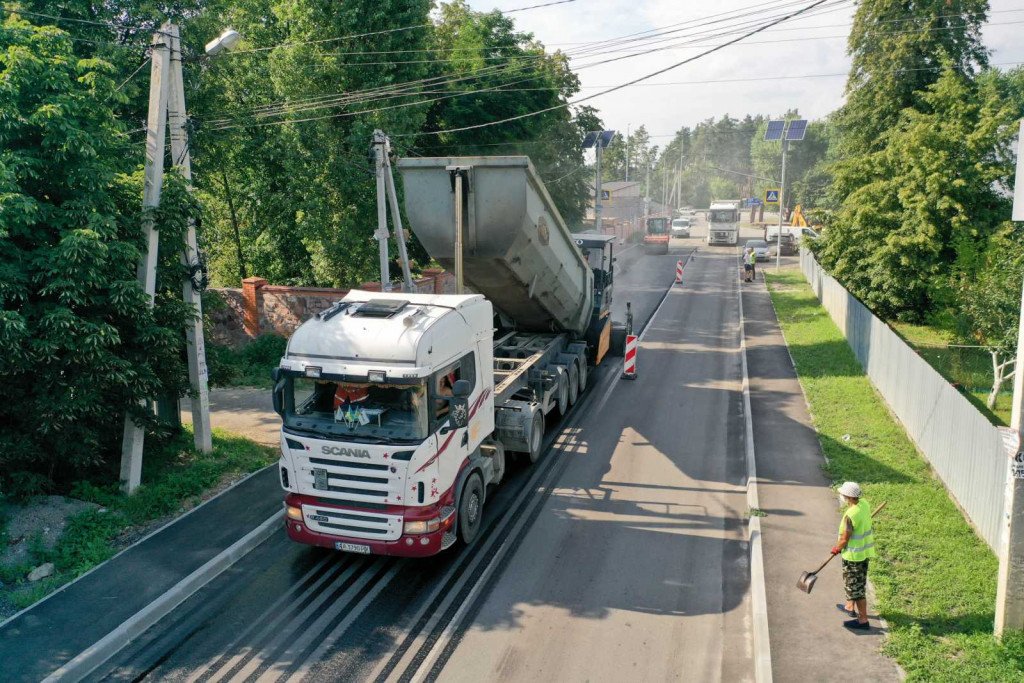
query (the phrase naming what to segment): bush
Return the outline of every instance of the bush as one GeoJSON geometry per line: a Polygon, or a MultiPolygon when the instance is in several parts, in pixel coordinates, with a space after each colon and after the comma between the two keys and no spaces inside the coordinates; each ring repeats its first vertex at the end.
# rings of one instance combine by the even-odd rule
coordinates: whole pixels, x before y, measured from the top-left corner
{"type": "Polygon", "coordinates": [[[287,340],[280,336],[268,334],[260,336],[239,350],[225,346],[213,344],[207,345],[207,362],[210,374],[210,383],[215,386],[245,386],[270,387],[270,370],[277,366],[285,353],[287,340]]]}

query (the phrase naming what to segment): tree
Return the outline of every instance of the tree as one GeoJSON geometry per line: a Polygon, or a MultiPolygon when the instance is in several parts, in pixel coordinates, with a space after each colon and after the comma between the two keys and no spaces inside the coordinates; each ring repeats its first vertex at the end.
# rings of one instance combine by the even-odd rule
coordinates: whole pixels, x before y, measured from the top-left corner
{"type": "Polygon", "coordinates": [[[183,362],[185,325],[191,312],[180,298],[182,269],[179,262],[185,226],[196,208],[179,175],[169,174],[163,202],[155,217],[162,245],[155,309],[151,310],[135,276],[143,244],[141,228],[141,173],[128,174],[125,129],[113,111],[118,98],[113,66],[103,60],[77,58],[70,36],[55,27],[37,27],[12,14],[4,21],[0,35],[0,323],[0,353],[5,399],[0,405],[0,478],[8,480],[14,471],[29,472],[44,486],[62,483],[117,463],[124,416],[128,410],[151,431],[159,427],[151,413],[137,409],[138,402],[157,395],[183,395],[188,389],[183,362]]]}
{"type": "MultiPolygon", "coordinates": [[[[814,173],[820,173],[820,166],[828,151],[827,123],[823,121],[810,121],[804,140],[790,143],[787,154],[786,179],[787,191],[784,200],[791,208],[798,204],[810,204],[809,199],[818,199],[814,195],[817,181],[811,179],[812,185],[804,185],[813,169],[819,169],[814,173]]],[[[753,180],[754,196],[763,197],[764,191],[770,187],[778,187],[781,180],[781,167],[782,145],[781,141],[765,141],[764,136],[768,120],[764,120],[750,141],[750,152],[754,175],[759,176],[753,180]]],[[[794,110],[785,114],[784,120],[800,119],[799,113],[794,110]]]]}
{"type": "Polygon", "coordinates": [[[872,153],[844,163],[846,168],[873,180],[856,188],[843,200],[835,224],[829,229],[820,252],[824,263],[849,289],[883,317],[921,321],[930,311],[951,303],[950,278],[974,273],[990,236],[1008,213],[1007,201],[998,184],[1007,177],[1008,146],[1014,132],[1012,124],[1016,115],[992,79],[971,80],[951,65],[926,92],[919,94],[919,107],[904,109],[897,124],[883,136],[884,147],[872,153]]]}

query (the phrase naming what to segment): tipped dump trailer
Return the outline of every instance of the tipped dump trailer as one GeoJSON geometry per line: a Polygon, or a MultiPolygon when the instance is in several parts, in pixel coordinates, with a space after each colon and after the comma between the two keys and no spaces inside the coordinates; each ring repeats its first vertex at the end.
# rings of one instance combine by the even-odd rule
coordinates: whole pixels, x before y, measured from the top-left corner
{"type": "Polygon", "coordinates": [[[431,256],[454,271],[470,290],[452,295],[351,291],[342,301],[303,324],[290,339],[286,353],[275,373],[274,405],[283,418],[280,471],[285,497],[287,533],[296,541],[350,552],[410,556],[433,555],[459,541],[471,544],[481,530],[487,486],[501,483],[509,454],[518,453],[527,464],[542,457],[546,416],[565,414],[587,387],[590,370],[609,351],[614,236],[570,233],[527,157],[404,158],[397,163],[404,180],[406,213],[411,227],[431,256]]]}

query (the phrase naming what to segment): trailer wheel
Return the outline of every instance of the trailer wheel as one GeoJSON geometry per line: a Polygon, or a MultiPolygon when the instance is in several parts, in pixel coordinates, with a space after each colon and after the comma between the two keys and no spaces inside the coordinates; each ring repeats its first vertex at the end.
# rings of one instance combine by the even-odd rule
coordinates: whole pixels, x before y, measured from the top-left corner
{"type": "Polygon", "coordinates": [[[567,367],[568,371],[568,406],[575,405],[580,392],[579,385],[579,373],[578,366],[575,360],[571,360],[567,367]]]}
{"type": "Polygon", "coordinates": [[[530,464],[536,463],[540,458],[542,454],[543,442],[545,423],[543,415],[539,410],[532,417],[529,439],[529,445],[530,449],[526,454],[530,464]]]}
{"type": "Polygon", "coordinates": [[[560,373],[557,399],[556,399],[559,416],[563,416],[567,414],[569,407],[569,373],[567,368],[566,372],[560,373]]]}
{"type": "Polygon", "coordinates": [[[457,522],[459,539],[463,544],[468,545],[474,541],[480,530],[482,523],[484,500],[484,488],[479,475],[475,473],[470,476],[462,490],[459,503],[457,522]]]}
{"type": "Polygon", "coordinates": [[[588,376],[588,367],[585,360],[580,360],[578,363],[578,379],[579,393],[582,394],[586,391],[588,376]]]}

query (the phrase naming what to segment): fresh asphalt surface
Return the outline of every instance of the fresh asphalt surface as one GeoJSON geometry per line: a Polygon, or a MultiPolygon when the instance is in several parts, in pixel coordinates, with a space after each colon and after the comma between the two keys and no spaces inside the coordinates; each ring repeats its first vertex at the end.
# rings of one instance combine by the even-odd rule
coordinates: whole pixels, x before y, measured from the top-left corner
{"type": "MultiPolygon", "coordinates": [[[[530,507],[540,499],[534,492],[542,481],[556,481],[569,458],[553,451],[534,468],[513,468],[502,485],[489,494],[485,515],[489,528],[471,549],[454,549],[426,561],[355,556],[294,544],[281,531],[197,593],[100,668],[87,680],[137,680],[208,681],[231,680],[325,680],[408,679],[432,653],[439,639],[472,590],[494,556],[528,530],[536,511],[530,507]]],[[[700,240],[676,240],[669,255],[645,255],[642,247],[620,249],[612,317],[623,320],[627,301],[631,302],[638,330],[653,313],[670,287],[676,260],[685,259],[700,240]]],[[[591,378],[587,394],[561,423],[549,422],[548,445],[592,429],[591,412],[610,386],[618,386],[619,359],[610,359],[591,378]]],[[[679,582],[687,582],[684,557],[674,557],[682,549],[675,544],[654,556],[682,563],[675,573],[679,582]]],[[[601,425],[593,438],[612,448],[619,437],[609,425],[601,425]]],[[[660,440],[672,438],[674,418],[666,413],[660,440]]],[[[725,432],[724,412],[714,415],[715,431],[725,432]]],[[[690,551],[706,553],[696,532],[690,551]]],[[[625,562],[634,551],[617,547],[625,562]]],[[[614,405],[605,404],[603,414],[618,413],[614,405]]],[[[682,404],[669,393],[658,399],[682,404]]],[[[735,342],[722,340],[734,356],[735,342]]],[[[738,538],[738,523],[726,524],[738,538]]],[[[660,334],[652,327],[650,339],[658,339],[660,334]]],[[[709,604],[695,609],[718,611],[709,604]]],[[[672,608],[678,616],[688,611],[672,608]]]]}

